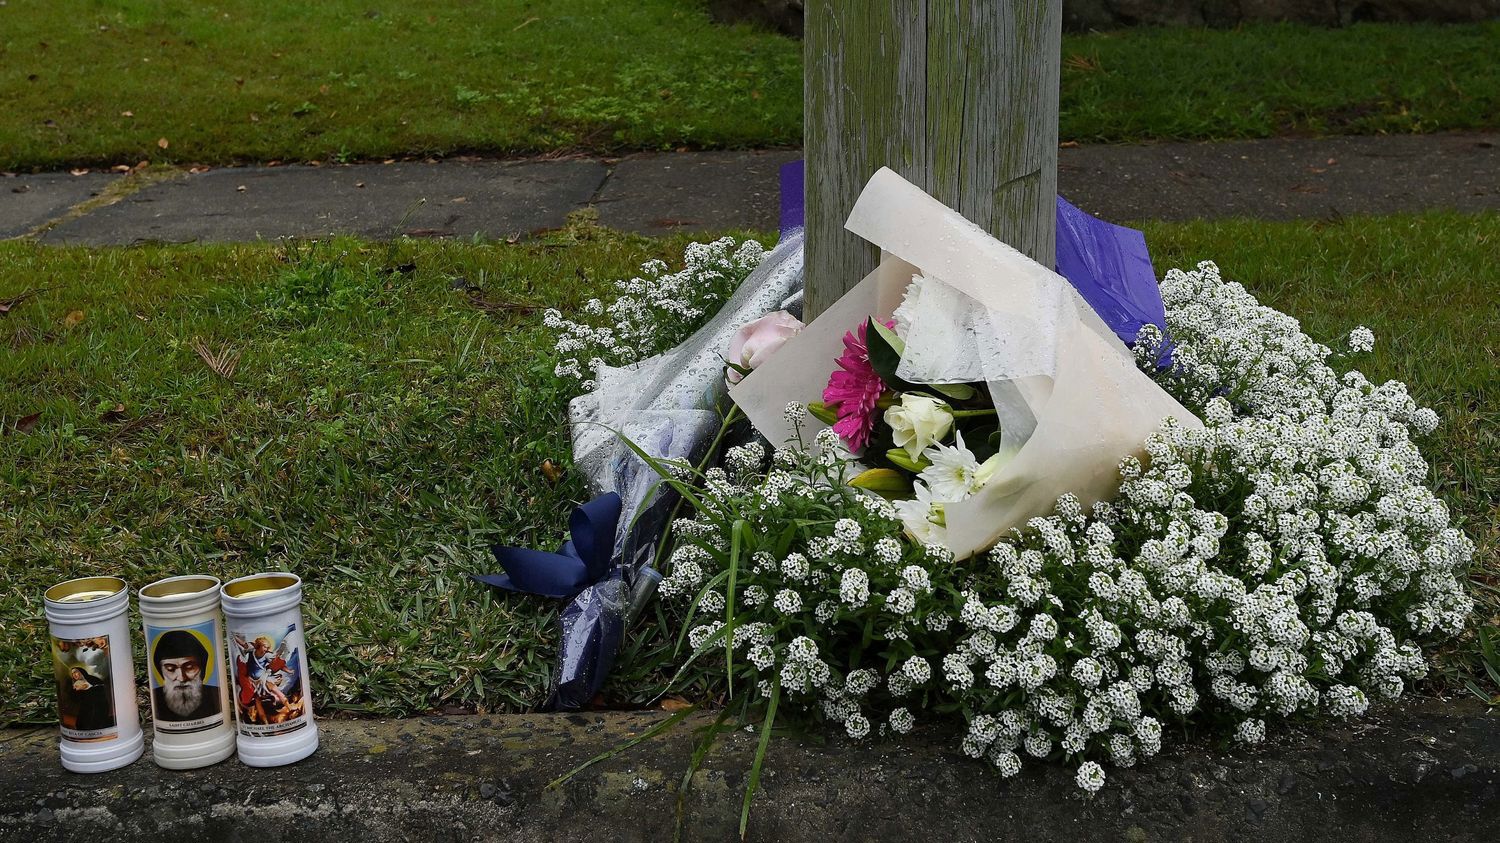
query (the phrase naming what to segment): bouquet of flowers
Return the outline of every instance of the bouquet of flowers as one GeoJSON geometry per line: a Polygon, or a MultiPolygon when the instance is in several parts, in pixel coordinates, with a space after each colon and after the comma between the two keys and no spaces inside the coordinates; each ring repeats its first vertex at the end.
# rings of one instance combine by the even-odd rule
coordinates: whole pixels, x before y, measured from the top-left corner
{"type": "Polygon", "coordinates": [[[1190,428],[1200,420],[1137,367],[1134,356],[1066,279],[998,241],[886,168],[870,179],[846,226],[884,250],[880,266],[734,387],[730,395],[770,443],[787,443],[792,432],[780,411],[790,402],[806,403],[870,469],[851,481],[894,498],[909,535],[923,542],[940,541],[962,559],[986,549],[1008,531],[1051,510],[1059,494],[1075,494],[1085,506],[1112,497],[1118,486],[1117,461],[1140,450],[1147,436],[1169,417],[1190,428]]]}

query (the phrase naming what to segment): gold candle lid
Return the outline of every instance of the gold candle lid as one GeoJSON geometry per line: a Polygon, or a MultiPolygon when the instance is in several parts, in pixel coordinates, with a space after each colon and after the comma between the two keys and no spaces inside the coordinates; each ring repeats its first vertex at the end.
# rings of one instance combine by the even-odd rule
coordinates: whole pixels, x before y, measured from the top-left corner
{"type": "Polygon", "coordinates": [[[295,576],[287,574],[270,573],[248,577],[224,585],[224,595],[232,598],[243,599],[273,593],[296,585],[300,582],[295,576]]]}
{"type": "Polygon", "coordinates": [[[48,589],[44,595],[45,600],[55,603],[83,603],[109,597],[125,589],[126,585],[124,581],[115,577],[86,577],[57,584],[48,589]]]}
{"type": "Polygon", "coordinates": [[[217,589],[220,583],[218,579],[210,576],[188,575],[158,581],[142,588],[139,594],[149,598],[165,598],[196,594],[217,589]]]}

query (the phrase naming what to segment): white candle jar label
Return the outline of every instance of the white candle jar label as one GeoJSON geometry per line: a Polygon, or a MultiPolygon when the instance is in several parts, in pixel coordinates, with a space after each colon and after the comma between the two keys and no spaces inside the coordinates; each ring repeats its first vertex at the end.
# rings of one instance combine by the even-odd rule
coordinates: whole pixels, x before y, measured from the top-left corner
{"type": "Polygon", "coordinates": [[[111,662],[111,635],[99,635],[83,638],[51,638],[54,671],[57,680],[60,732],[66,740],[81,743],[92,743],[118,740],[120,733],[114,702],[114,680],[111,662]]]}
{"type": "Polygon", "coordinates": [[[304,640],[299,618],[288,622],[276,623],[277,617],[266,622],[232,625],[230,636],[231,663],[236,683],[235,703],[239,734],[251,738],[276,737],[307,728],[312,716],[304,640]]]}
{"type": "Polygon", "coordinates": [[[220,632],[217,620],[207,620],[196,624],[159,626],[146,622],[148,661],[155,729],[160,733],[186,734],[211,730],[225,723],[222,685],[226,679],[220,666],[221,662],[213,657],[220,632]]]}

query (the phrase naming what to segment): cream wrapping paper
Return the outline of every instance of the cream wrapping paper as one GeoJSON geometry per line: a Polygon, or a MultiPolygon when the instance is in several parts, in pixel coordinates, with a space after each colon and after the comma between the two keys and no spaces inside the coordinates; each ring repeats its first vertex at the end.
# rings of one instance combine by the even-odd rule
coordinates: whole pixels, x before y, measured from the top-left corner
{"type": "MultiPolygon", "coordinates": [[[[909,323],[899,375],[910,382],[934,383],[986,381],[1002,422],[1002,449],[1016,453],[983,489],[965,501],[945,505],[947,544],[960,559],[982,551],[1031,518],[1052,513],[1058,496],[1072,492],[1086,506],[1114,497],[1120,482],[1117,463],[1128,454],[1142,455],[1145,440],[1169,415],[1185,425],[1202,426],[1197,418],[1136,367],[1132,354],[1063,277],[1001,242],[884,167],[871,178],[850,215],[845,228],[883,249],[881,265],[729,392],[754,425],[773,445],[790,442],[796,433],[783,416],[787,403],[818,401],[843,347],[843,337],[870,316],[888,320],[899,306],[909,323]],[[913,277],[924,279],[903,308],[913,277]]],[[[809,417],[802,430],[806,437],[822,425],[809,417]]]]}

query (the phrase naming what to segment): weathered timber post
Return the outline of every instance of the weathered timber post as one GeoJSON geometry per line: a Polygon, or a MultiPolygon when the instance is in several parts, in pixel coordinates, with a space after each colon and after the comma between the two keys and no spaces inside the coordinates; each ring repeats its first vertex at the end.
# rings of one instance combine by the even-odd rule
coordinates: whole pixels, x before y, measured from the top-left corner
{"type": "Polygon", "coordinates": [[[878,256],[874,247],[843,230],[843,223],[869,176],[885,165],[1003,240],[1048,266],[1053,265],[1062,0],[807,0],[805,16],[804,146],[806,161],[806,306],[810,319],[874,269],[878,256]]]}

